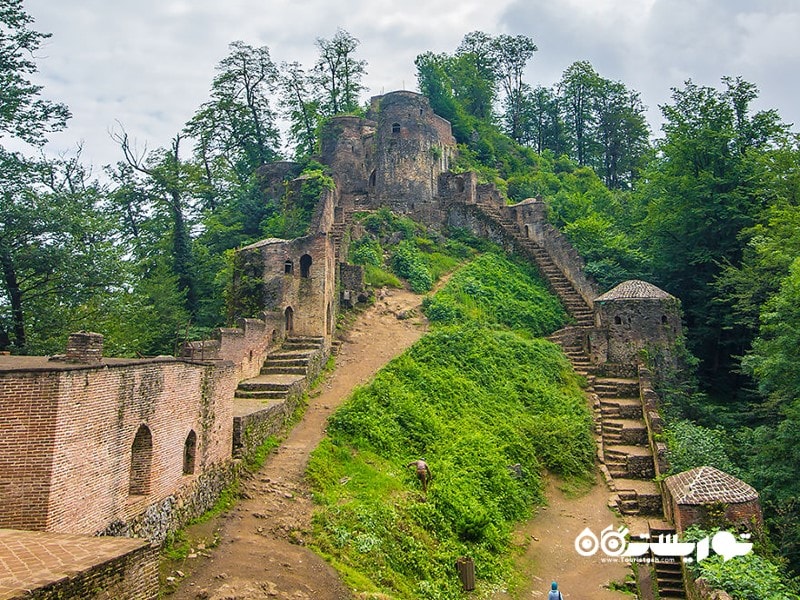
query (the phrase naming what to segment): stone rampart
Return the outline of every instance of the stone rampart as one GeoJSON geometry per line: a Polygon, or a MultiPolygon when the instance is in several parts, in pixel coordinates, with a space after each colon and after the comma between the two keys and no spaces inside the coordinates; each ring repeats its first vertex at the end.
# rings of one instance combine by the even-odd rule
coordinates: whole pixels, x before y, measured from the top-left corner
{"type": "Polygon", "coordinates": [[[589,307],[593,308],[593,303],[599,292],[595,283],[586,275],[584,260],[564,235],[548,222],[546,203],[538,199],[530,199],[511,206],[506,209],[512,220],[516,222],[524,235],[546,250],[550,257],[581,296],[589,307]]]}

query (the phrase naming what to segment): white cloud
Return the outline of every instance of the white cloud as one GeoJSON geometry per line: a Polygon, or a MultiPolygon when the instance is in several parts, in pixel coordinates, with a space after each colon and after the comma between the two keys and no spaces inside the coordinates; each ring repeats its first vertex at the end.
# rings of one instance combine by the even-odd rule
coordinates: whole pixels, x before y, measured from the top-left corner
{"type": "Polygon", "coordinates": [[[540,47],[529,68],[531,83],[554,84],[567,66],[577,60],[589,60],[603,76],[624,81],[630,87],[640,91],[654,121],[658,119],[657,104],[667,102],[670,88],[690,77],[703,84],[717,85],[722,75],[740,75],[759,86],[763,95],[759,105],[778,108],[786,120],[800,120],[795,78],[800,60],[800,47],[793,39],[800,26],[800,10],[792,0],[501,0],[488,3],[478,0],[372,0],[355,0],[345,5],[323,1],[271,0],[141,0],[135,4],[99,0],[26,0],[25,9],[36,19],[35,30],[54,33],[39,55],[40,82],[45,85],[45,97],[68,104],[74,115],[67,131],[53,138],[52,150],[65,149],[85,139],[85,157],[96,165],[114,162],[121,155],[106,131],[120,121],[134,137],[154,147],[166,145],[207,97],[216,64],[226,55],[228,43],[240,39],[254,46],[268,45],[275,62],[297,60],[310,67],[316,56],[315,39],[331,37],[340,26],[362,41],[358,55],[369,62],[365,81],[371,95],[402,88],[416,89],[414,58],[424,51],[452,52],[466,32],[477,30],[492,33],[521,33],[531,36],[540,47]]]}

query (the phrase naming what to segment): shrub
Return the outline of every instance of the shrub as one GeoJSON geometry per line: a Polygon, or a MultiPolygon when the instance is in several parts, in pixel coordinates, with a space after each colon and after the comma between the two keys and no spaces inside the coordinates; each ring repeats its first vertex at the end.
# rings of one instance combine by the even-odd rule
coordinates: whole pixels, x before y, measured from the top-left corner
{"type": "Polygon", "coordinates": [[[359,389],[329,420],[328,437],[313,454],[308,471],[316,499],[322,505],[314,520],[313,545],[341,571],[347,582],[358,591],[389,594],[398,598],[461,598],[461,591],[452,566],[461,555],[474,556],[482,581],[500,582],[509,574],[509,535],[514,522],[527,517],[532,506],[542,501],[541,467],[572,476],[591,472],[594,454],[590,413],[566,358],[553,343],[470,325],[437,328],[384,368],[369,385],[359,389]],[[423,456],[434,473],[425,502],[419,502],[419,484],[407,462],[423,456]],[[522,477],[508,467],[520,464],[522,477]]]}
{"type": "Polygon", "coordinates": [[[398,244],[395,248],[391,260],[392,268],[396,274],[408,281],[413,292],[422,293],[431,289],[434,280],[423,258],[421,253],[411,241],[405,241],[398,244]]]}
{"type": "Polygon", "coordinates": [[[566,321],[566,314],[556,298],[549,293],[545,285],[531,266],[517,263],[500,254],[486,253],[462,268],[451,277],[447,284],[434,298],[425,300],[423,308],[429,320],[434,323],[452,323],[470,321],[503,326],[537,336],[546,335],[562,326],[566,321]]]}

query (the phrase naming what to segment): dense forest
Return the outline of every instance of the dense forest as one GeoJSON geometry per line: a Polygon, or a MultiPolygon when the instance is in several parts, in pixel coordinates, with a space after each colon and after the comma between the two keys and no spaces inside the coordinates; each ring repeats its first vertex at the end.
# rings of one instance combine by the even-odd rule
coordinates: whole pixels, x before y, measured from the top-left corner
{"type": "MultiPolygon", "coordinates": [[[[528,84],[523,77],[538,48],[530,37],[472,33],[451,53],[422,52],[416,59],[419,89],[451,124],[460,148],[455,170],[472,170],[501,189],[511,203],[536,195],[548,201],[552,219],[587,259],[587,269],[604,290],[627,278],[644,278],[682,299],[687,329],[684,376],[663,381],[672,464],[683,468],[711,463],[743,478],[762,492],[775,553],[783,556],[796,574],[800,568],[800,369],[800,139],[774,110],[754,111],[757,86],[738,77],[721,76],[718,88],[686,81],[660,109],[664,118],[660,132],[650,131],[638,92],[603,77],[586,60],[573,63],[552,88],[528,84]]],[[[331,182],[315,158],[319,129],[333,114],[362,114],[366,62],[357,57],[359,41],[344,30],[316,41],[319,59],[312,65],[272,62],[268,48],[233,42],[210,84],[209,96],[167,147],[140,152],[123,129],[116,132],[121,158],[98,178],[79,155],[51,158],[40,152],[50,133],[66,128],[71,113],[65,105],[42,99],[34,53],[48,35],[36,31],[20,0],[8,0],[0,10],[0,349],[20,354],[60,353],[69,332],[87,328],[105,334],[107,353],[119,356],[171,354],[180,338],[202,336],[225,322],[225,298],[232,249],[260,238],[302,236],[320,189],[331,182]],[[262,175],[265,165],[288,157],[298,162],[309,187],[300,197],[264,192],[262,175]],[[9,150],[7,139],[27,143],[30,153],[9,150]],[[289,123],[284,141],[279,123],[289,123]]]]}

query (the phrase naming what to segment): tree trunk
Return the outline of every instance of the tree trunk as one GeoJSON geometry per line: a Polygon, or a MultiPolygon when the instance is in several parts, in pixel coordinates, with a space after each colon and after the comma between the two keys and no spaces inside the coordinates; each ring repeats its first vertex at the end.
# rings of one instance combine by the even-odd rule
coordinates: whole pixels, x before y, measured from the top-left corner
{"type": "Polygon", "coordinates": [[[11,254],[5,246],[0,249],[0,260],[2,266],[4,281],[11,303],[14,340],[14,345],[21,350],[26,344],[26,337],[22,305],[22,295],[17,278],[16,271],[11,254]]]}

